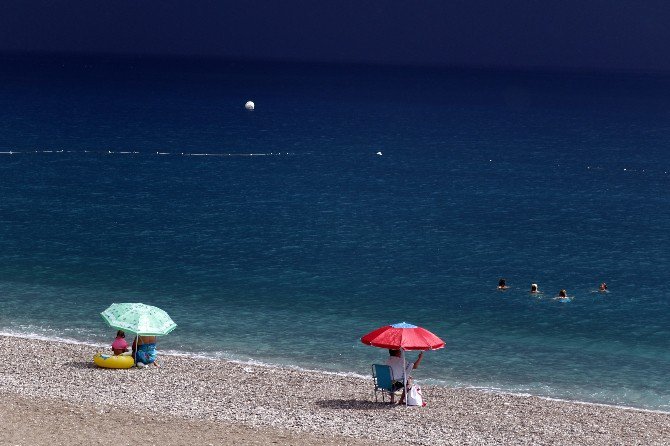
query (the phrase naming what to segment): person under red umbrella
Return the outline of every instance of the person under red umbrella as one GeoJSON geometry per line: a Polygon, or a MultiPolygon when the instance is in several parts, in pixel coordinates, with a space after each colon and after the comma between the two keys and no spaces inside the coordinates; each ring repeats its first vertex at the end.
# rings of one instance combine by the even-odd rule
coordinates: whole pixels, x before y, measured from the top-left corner
{"type": "Polygon", "coordinates": [[[407,392],[407,380],[410,370],[417,368],[423,356],[423,350],[435,350],[443,348],[446,344],[441,339],[426,329],[404,322],[398,323],[381,327],[367,334],[360,339],[362,343],[376,347],[389,349],[391,357],[387,363],[392,362],[399,364],[394,370],[392,366],[394,380],[399,381],[404,390],[401,400],[406,402],[405,396],[407,392]],[[414,363],[410,363],[412,367],[406,367],[405,354],[406,350],[421,350],[419,357],[414,363]],[[400,355],[399,359],[393,359],[398,357],[394,351],[398,351],[400,355]]]}
{"type": "MultiPolygon", "coordinates": [[[[395,378],[392,383],[394,392],[403,388],[403,392],[398,404],[403,404],[405,400],[405,386],[406,382],[410,377],[410,371],[417,368],[423,357],[423,351],[420,352],[415,362],[405,362],[402,357],[402,352],[399,350],[389,349],[389,357],[385,364],[390,366],[392,371],[392,376],[395,378]],[[403,381],[403,375],[405,378],[403,381]]],[[[391,403],[394,403],[394,393],[391,393],[391,403]]]]}

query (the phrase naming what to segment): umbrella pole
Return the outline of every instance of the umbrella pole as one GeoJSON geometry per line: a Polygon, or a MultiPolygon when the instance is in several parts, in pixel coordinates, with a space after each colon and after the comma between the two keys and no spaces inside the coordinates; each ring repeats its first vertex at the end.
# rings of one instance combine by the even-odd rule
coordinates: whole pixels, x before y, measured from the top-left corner
{"type": "Polygon", "coordinates": [[[403,362],[403,373],[404,393],[404,398],[405,406],[407,406],[408,405],[407,400],[407,384],[406,369],[405,350],[401,349],[402,358],[403,362]]]}
{"type": "Polygon", "coordinates": [[[137,356],[138,346],[139,335],[140,334],[136,333],[135,345],[134,354],[134,359],[135,365],[137,365],[136,354],[137,356]]]}

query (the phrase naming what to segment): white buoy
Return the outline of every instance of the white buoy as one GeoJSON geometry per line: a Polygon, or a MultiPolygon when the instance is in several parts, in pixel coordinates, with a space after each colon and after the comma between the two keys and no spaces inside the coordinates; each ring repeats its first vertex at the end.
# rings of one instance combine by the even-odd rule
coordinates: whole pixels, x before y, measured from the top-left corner
{"type": "Polygon", "coordinates": [[[247,101],[245,104],[245,109],[250,111],[253,110],[254,110],[255,106],[254,102],[250,101],[247,101]]]}

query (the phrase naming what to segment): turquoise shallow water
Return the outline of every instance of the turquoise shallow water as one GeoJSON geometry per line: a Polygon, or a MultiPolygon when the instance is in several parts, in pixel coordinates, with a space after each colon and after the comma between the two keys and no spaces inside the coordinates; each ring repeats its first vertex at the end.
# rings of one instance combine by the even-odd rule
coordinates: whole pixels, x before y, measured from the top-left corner
{"type": "Polygon", "coordinates": [[[670,225],[668,201],[670,116],[667,79],[508,73],[462,73],[380,68],[189,63],[176,61],[68,60],[64,63],[15,61],[3,65],[0,91],[0,277],[0,331],[110,343],[113,336],[98,314],[114,301],[140,301],[166,309],[180,327],[159,342],[164,349],[367,375],[371,362],[383,360],[386,352],[361,345],[357,338],[379,326],[404,320],[426,327],[446,340],[447,349],[428,353],[416,376],[425,382],[476,387],[669,411],[670,315],[666,286],[670,225]],[[551,299],[563,287],[575,298],[566,304],[551,299]],[[526,293],[533,281],[546,293],[538,298],[526,293]],[[500,276],[513,288],[503,293],[494,290],[500,276]],[[601,280],[609,283],[610,294],[594,292],[601,280]],[[242,109],[248,98],[257,102],[254,113],[242,109]]]}

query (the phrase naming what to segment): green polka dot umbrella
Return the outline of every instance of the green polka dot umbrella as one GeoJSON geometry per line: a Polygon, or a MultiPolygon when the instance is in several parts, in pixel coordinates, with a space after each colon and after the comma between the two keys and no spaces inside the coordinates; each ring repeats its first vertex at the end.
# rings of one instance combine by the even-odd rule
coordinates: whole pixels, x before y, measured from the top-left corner
{"type": "Polygon", "coordinates": [[[110,327],[117,329],[131,332],[138,335],[153,336],[159,336],[166,335],[176,328],[177,325],[164,310],[157,307],[140,303],[114,303],[101,313],[102,318],[107,322],[110,327]]]}

